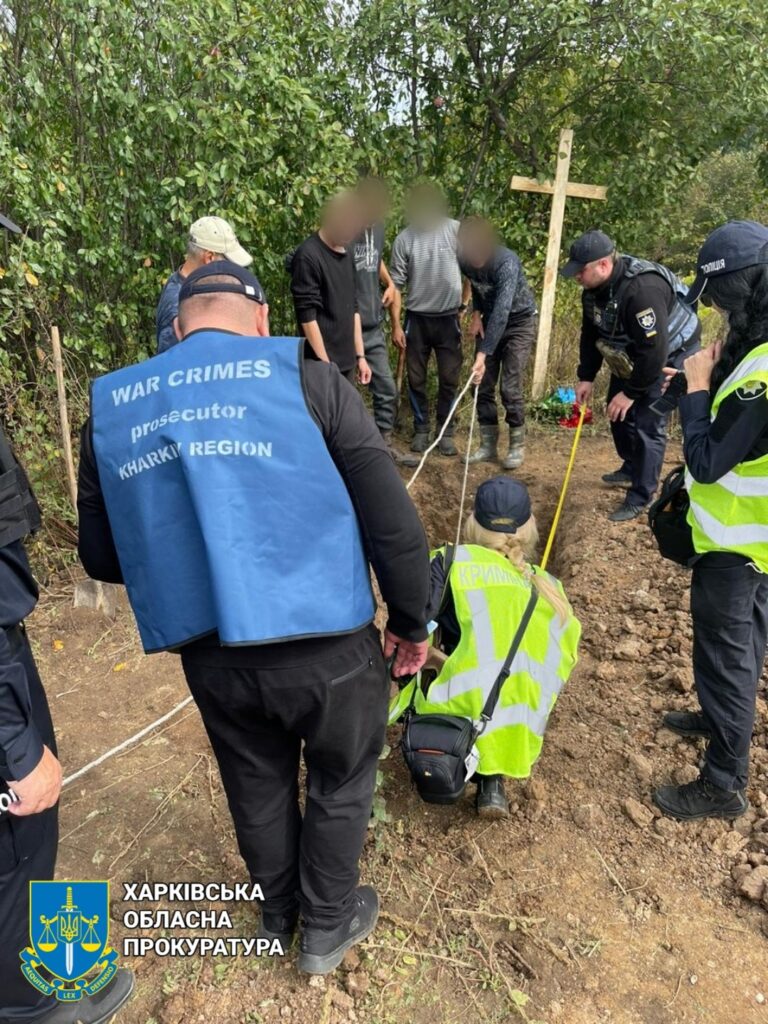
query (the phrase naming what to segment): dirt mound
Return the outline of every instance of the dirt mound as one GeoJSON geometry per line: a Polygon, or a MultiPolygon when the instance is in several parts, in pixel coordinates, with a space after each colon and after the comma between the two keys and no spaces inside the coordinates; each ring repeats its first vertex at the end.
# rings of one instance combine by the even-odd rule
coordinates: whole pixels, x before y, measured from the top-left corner
{"type": "MultiPolygon", "coordinates": [[[[585,629],[580,662],[553,715],[541,759],[530,782],[507,784],[514,813],[507,822],[479,825],[469,793],[457,808],[427,807],[412,792],[392,731],[383,788],[389,820],[370,831],[362,873],[379,887],[383,909],[380,927],[331,979],[308,981],[296,975],[293,961],[165,959],[152,955],[137,962],[138,996],[119,1018],[127,1024],[290,1022],[297,1024],[344,1022],[439,1024],[471,1018],[492,1023],[515,1019],[552,1024],[741,1024],[766,1020],[766,879],[768,875],[768,768],[765,690],[761,693],[752,757],[751,812],[734,824],[711,822],[683,826],[660,817],[649,799],[653,784],[693,778],[702,747],[659,728],[663,709],[693,707],[686,572],[660,560],[643,521],[614,527],[605,520],[617,494],[599,488],[598,475],[616,467],[608,438],[586,434],[551,567],[562,578],[585,629]]],[[[243,881],[243,874],[218,776],[196,711],[188,709],[144,743],[96,770],[65,792],[59,876],[113,878],[114,940],[122,937],[122,881],[243,881]]],[[[72,770],[169,709],[186,695],[178,663],[172,656],[142,657],[130,618],[122,614],[113,625],[91,611],[73,613],[64,594],[46,598],[31,625],[51,699],[67,768],[72,770]]],[[[455,537],[462,464],[435,455],[412,490],[434,545],[455,537]]],[[[553,512],[572,434],[534,433],[520,478],[529,484],[544,536],[553,512]]],[[[252,906],[240,905],[235,913],[236,934],[252,935],[257,921],[252,906]]],[[[491,467],[472,467],[470,496],[491,467]]]]}

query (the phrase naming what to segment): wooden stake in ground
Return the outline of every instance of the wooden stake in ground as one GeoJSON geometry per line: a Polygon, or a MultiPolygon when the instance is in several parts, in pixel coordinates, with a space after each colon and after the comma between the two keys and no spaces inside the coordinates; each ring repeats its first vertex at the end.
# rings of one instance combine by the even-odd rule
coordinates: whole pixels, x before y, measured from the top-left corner
{"type": "Polygon", "coordinates": [[[533,377],[533,395],[534,401],[542,397],[545,385],[554,308],[566,197],[596,200],[606,200],[608,190],[602,186],[572,183],[568,181],[574,130],[565,128],[560,134],[556,171],[554,183],[548,181],[543,183],[531,178],[514,176],[511,183],[511,189],[551,195],[552,200],[547,251],[533,377]]]}
{"type": "Polygon", "coordinates": [[[67,473],[70,495],[74,511],[77,511],[77,487],[66,398],[62,355],[59,331],[58,327],[54,326],[51,329],[51,337],[55,372],[57,385],[58,401],[64,455],[67,473]]]}

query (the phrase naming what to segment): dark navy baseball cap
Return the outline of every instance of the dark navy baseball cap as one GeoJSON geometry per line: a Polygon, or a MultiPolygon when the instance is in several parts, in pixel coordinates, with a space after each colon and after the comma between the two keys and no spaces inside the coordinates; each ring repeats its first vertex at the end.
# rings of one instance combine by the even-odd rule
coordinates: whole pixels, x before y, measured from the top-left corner
{"type": "Polygon", "coordinates": [[[529,492],[524,484],[510,477],[500,476],[483,482],[478,488],[475,499],[474,512],[475,518],[482,527],[495,532],[514,533],[530,519],[532,513],[529,492]]]}
{"type": "Polygon", "coordinates": [[[266,296],[260,283],[254,274],[246,268],[227,260],[216,260],[193,271],[182,283],[179,294],[179,303],[191,297],[206,294],[229,293],[240,294],[260,304],[266,304],[266,296]],[[208,280],[221,277],[233,278],[237,281],[208,280]]]}
{"type": "Polygon", "coordinates": [[[0,226],[1,226],[11,232],[16,233],[21,233],[21,228],[8,218],[4,214],[0,213],[0,226]]]}
{"type": "Polygon", "coordinates": [[[576,239],[570,248],[568,261],[560,271],[561,277],[572,278],[582,270],[586,264],[611,255],[617,247],[607,234],[599,230],[590,230],[576,239]]]}
{"type": "Polygon", "coordinates": [[[706,288],[709,278],[724,275],[739,270],[768,262],[768,227],[757,222],[744,220],[733,220],[713,230],[703,244],[698,256],[696,277],[688,292],[685,302],[692,303],[700,299],[706,288]]]}

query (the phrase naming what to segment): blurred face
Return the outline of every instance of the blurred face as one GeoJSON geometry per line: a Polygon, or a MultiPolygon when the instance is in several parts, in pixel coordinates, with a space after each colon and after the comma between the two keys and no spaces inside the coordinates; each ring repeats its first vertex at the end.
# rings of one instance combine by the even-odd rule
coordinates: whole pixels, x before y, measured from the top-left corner
{"type": "Polygon", "coordinates": [[[361,205],[363,217],[366,225],[371,225],[384,222],[388,215],[390,207],[390,197],[388,188],[383,181],[373,178],[361,179],[357,189],[357,195],[361,205]]]}
{"type": "Polygon", "coordinates": [[[497,243],[494,232],[490,224],[482,223],[478,224],[470,224],[460,230],[458,244],[460,258],[467,264],[476,268],[484,267],[492,257],[497,243]]]}
{"type": "Polygon", "coordinates": [[[435,226],[447,216],[447,206],[444,195],[437,187],[429,185],[415,187],[410,193],[406,203],[406,211],[409,224],[419,228],[430,228],[435,226]]]}
{"type": "Polygon", "coordinates": [[[605,257],[598,260],[593,261],[584,265],[581,271],[575,275],[575,279],[581,287],[587,290],[593,289],[599,287],[608,280],[613,272],[614,266],[612,259],[609,257],[605,257]]]}
{"type": "Polygon", "coordinates": [[[322,229],[324,234],[334,245],[347,246],[353,241],[365,226],[365,222],[362,205],[358,197],[354,193],[346,192],[338,195],[330,201],[323,212],[322,223],[322,229]]]}

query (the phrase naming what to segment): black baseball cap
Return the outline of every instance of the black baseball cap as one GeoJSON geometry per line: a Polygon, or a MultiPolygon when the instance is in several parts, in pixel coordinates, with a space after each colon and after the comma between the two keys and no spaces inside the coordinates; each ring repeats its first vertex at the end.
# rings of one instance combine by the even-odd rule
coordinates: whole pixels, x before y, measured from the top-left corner
{"type": "Polygon", "coordinates": [[[609,256],[615,251],[616,246],[609,236],[600,230],[589,230],[576,239],[570,248],[568,262],[561,268],[560,275],[566,278],[572,278],[582,270],[587,263],[609,256]]]}
{"type": "Polygon", "coordinates": [[[13,233],[21,233],[22,229],[2,213],[0,213],[0,226],[13,233]]]}
{"type": "Polygon", "coordinates": [[[688,292],[686,303],[698,302],[706,288],[709,278],[728,274],[738,270],[768,262],[768,227],[757,222],[744,220],[733,220],[713,230],[703,244],[698,256],[696,277],[688,292]]]}
{"type": "Polygon", "coordinates": [[[474,511],[475,518],[482,527],[495,532],[514,533],[530,519],[532,513],[529,494],[525,485],[519,481],[505,476],[499,476],[483,482],[476,492],[474,511]]]}
{"type": "Polygon", "coordinates": [[[231,293],[243,295],[260,304],[266,304],[266,296],[260,283],[254,274],[246,268],[228,260],[216,260],[197,269],[184,279],[179,292],[179,302],[194,296],[206,294],[231,293]],[[213,277],[227,277],[236,279],[236,281],[212,281],[208,279],[213,277]]]}

